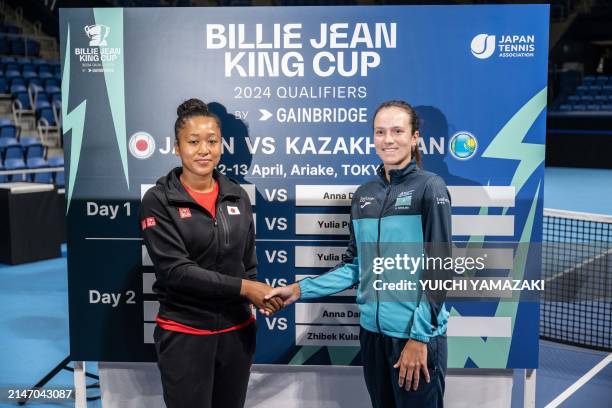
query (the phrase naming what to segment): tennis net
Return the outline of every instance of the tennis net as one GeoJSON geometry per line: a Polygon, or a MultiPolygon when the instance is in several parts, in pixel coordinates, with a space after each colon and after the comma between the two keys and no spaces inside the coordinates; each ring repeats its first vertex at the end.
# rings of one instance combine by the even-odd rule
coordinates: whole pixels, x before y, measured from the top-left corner
{"type": "Polygon", "coordinates": [[[594,214],[545,209],[543,224],[542,277],[545,281],[546,288],[543,294],[540,321],[540,338],[583,347],[612,351],[612,217],[594,214]]]}

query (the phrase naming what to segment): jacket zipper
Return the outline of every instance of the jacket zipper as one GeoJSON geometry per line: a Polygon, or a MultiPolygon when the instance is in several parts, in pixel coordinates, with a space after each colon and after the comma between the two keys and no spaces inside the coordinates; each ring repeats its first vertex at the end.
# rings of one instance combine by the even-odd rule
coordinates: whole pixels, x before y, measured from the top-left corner
{"type": "MultiPolygon", "coordinates": [[[[390,183],[386,188],[385,196],[381,210],[379,214],[378,221],[377,249],[377,257],[380,257],[380,245],[381,225],[381,221],[391,189],[390,183]]],[[[378,333],[382,333],[379,314],[380,306],[379,293],[380,292],[376,291],[377,304],[376,307],[376,322],[378,333]]]]}
{"type": "Polygon", "coordinates": [[[223,212],[221,208],[221,205],[217,210],[218,215],[220,215],[222,229],[224,234],[224,239],[226,247],[227,246],[229,246],[229,229],[227,221],[223,212]]]}

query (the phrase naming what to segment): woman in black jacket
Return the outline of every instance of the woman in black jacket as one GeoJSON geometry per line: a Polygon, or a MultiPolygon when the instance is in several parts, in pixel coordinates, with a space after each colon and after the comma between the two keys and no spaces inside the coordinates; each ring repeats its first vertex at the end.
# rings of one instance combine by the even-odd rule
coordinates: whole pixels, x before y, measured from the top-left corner
{"type": "Polygon", "coordinates": [[[156,270],[156,281],[153,287],[161,302],[154,337],[166,407],[243,407],[255,345],[256,326],[250,304],[271,314],[283,306],[279,299],[263,300],[270,287],[257,281],[254,225],[249,198],[238,183],[219,173],[215,168],[221,158],[221,121],[201,100],[191,99],[178,106],[175,127],[175,150],[183,164],[160,179],[143,197],[140,213],[143,238],[156,270]]]}

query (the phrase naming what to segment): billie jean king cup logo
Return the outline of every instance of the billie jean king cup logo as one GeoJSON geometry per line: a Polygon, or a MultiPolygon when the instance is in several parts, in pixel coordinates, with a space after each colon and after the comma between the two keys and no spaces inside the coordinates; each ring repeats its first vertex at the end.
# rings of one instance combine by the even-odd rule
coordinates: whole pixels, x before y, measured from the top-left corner
{"type": "Polygon", "coordinates": [[[84,29],[85,32],[90,39],[89,46],[108,46],[106,39],[110,32],[110,27],[100,24],[85,26],[84,29]]]}

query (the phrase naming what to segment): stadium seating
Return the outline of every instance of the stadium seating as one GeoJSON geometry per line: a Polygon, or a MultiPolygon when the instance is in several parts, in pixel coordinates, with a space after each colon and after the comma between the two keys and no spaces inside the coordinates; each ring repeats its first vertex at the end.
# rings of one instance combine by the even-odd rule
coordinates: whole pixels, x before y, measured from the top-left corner
{"type": "Polygon", "coordinates": [[[35,116],[36,120],[36,124],[40,140],[46,145],[57,144],[61,144],[59,140],[58,111],[47,101],[39,101],[37,104],[35,116]],[[53,136],[56,140],[50,140],[53,136]]]}
{"type": "MultiPolygon", "coordinates": [[[[29,180],[33,182],[44,183],[53,183],[53,176],[52,172],[44,172],[42,173],[33,173],[29,174],[29,180]]],[[[48,162],[44,158],[40,157],[36,157],[27,159],[26,164],[27,168],[32,169],[40,169],[49,167],[48,162]]]]}
{"type": "Polygon", "coordinates": [[[59,86],[52,85],[48,85],[46,86],[45,87],[45,91],[49,96],[49,100],[52,104],[56,102],[61,102],[61,90],[59,86]]]}
{"type": "MultiPolygon", "coordinates": [[[[55,156],[57,157],[52,157],[48,159],[49,168],[50,167],[64,167],[64,158],[61,156],[55,156]]],[[[54,184],[59,188],[65,187],[64,172],[65,171],[61,171],[54,174],[54,184]]]]}
{"type": "Polygon", "coordinates": [[[39,77],[30,77],[29,79],[28,77],[27,83],[28,89],[33,86],[34,86],[45,89],[44,88],[44,80],[39,77]]]}
{"type": "Polygon", "coordinates": [[[39,42],[32,39],[26,39],[26,45],[25,43],[26,51],[27,55],[32,56],[38,56],[40,52],[40,44],[39,42]]]}
{"type": "Polygon", "coordinates": [[[2,94],[4,96],[8,95],[9,89],[9,83],[6,78],[2,75],[0,75],[0,94],[2,94]]]}
{"type": "MultiPolygon", "coordinates": [[[[29,169],[43,169],[48,167],[63,168],[64,164],[62,153],[50,147],[57,144],[58,137],[61,145],[60,121],[61,117],[61,67],[58,61],[40,58],[41,52],[41,43],[32,37],[33,31],[23,31],[21,27],[6,21],[0,16],[0,99],[10,100],[13,120],[0,118],[0,171],[11,171],[29,169]],[[47,153],[52,156],[47,160],[47,153]],[[35,131],[37,135],[31,135],[35,131]]],[[[58,187],[64,187],[64,172],[48,171],[39,173],[19,174],[10,176],[0,175],[0,183],[12,181],[28,181],[46,183],[56,183],[58,187]]],[[[43,50],[45,55],[49,55],[49,50],[43,50]]]]}
{"type": "MultiPolygon", "coordinates": [[[[11,158],[4,161],[4,166],[5,170],[10,171],[25,169],[26,165],[23,158],[11,158]]],[[[25,177],[24,173],[19,175],[12,175],[8,176],[8,181],[25,181],[25,177]]]]}
{"type": "Polygon", "coordinates": [[[57,78],[51,77],[53,78],[48,78],[44,79],[44,86],[46,87],[51,86],[60,87],[60,80],[57,79],[57,78]]]}
{"type": "Polygon", "coordinates": [[[34,76],[38,76],[37,70],[35,65],[33,63],[29,62],[28,63],[24,63],[21,67],[21,72],[23,76],[27,75],[34,74],[34,76]]]}
{"type": "Polygon", "coordinates": [[[8,54],[9,52],[9,43],[7,39],[3,36],[0,36],[0,53],[3,54],[8,54]]]}
{"type": "Polygon", "coordinates": [[[34,113],[34,111],[31,104],[29,95],[27,89],[22,85],[15,85],[11,87],[12,101],[13,99],[12,110],[14,119],[17,124],[23,120],[23,115],[30,115],[34,113]]]}
{"type": "Polygon", "coordinates": [[[26,52],[26,48],[25,44],[24,39],[20,38],[10,39],[10,46],[11,54],[24,56],[26,52]]]}
{"type": "Polygon", "coordinates": [[[46,155],[46,147],[42,145],[42,143],[36,139],[31,137],[23,137],[20,141],[24,154],[25,161],[35,158],[44,158],[46,155]]]}
{"type": "Polygon", "coordinates": [[[13,58],[4,62],[3,63],[3,67],[5,74],[10,71],[16,71],[20,76],[20,70],[19,65],[16,60],[13,58]]]}
{"type": "Polygon", "coordinates": [[[49,96],[41,85],[31,84],[28,89],[28,94],[30,101],[31,106],[36,110],[40,107],[45,103],[49,104],[49,96]]]}
{"type": "Polygon", "coordinates": [[[23,159],[23,148],[16,139],[10,138],[4,138],[0,140],[0,147],[2,150],[2,158],[5,163],[7,159],[16,159],[18,158],[23,159]]]}
{"type": "Polygon", "coordinates": [[[19,27],[12,24],[6,24],[5,22],[3,32],[10,34],[20,34],[22,33],[22,29],[19,27]]]}
{"type": "Polygon", "coordinates": [[[38,76],[41,78],[52,78],[54,75],[52,71],[52,67],[50,65],[46,64],[40,64],[38,67],[38,76]]]}
{"type": "Polygon", "coordinates": [[[18,130],[17,126],[11,121],[6,119],[0,119],[0,139],[3,138],[11,138],[15,139],[19,137],[18,130]]]}
{"type": "Polygon", "coordinates": [[[576,86],[572,93],[560,97],[553,106],[553,109],[562,112],[612,112],[612,78],[605,75],[594,76],[589,74],[588,76],[584,76],[580,85],[576,86]]]}
{"type": "Polygon", "coordinates": [[[18,68],[16,67],[11,67],[11,64],[9,64],[7,68],[6,66],[4,70],[4,74],[5,78],[10,81],[14,78],[21,78],[21,74],[18,68]]]}

